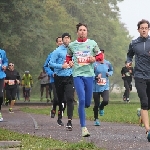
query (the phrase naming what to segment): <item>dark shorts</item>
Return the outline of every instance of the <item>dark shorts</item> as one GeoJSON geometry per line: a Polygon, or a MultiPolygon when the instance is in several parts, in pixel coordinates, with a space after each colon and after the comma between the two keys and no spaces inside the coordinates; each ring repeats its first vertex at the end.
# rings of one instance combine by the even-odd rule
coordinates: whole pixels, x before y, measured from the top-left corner
{"type": "Polygon", "coordinates": [[[48,86],[49,86],[49,83],[45,84],[41,84],[41,88],[48,86]]]}

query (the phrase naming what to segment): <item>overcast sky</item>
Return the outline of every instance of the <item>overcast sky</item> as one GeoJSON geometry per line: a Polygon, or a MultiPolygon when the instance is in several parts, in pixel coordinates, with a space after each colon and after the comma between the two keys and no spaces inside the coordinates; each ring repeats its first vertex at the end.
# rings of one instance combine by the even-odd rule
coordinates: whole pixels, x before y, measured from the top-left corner
{"type": "Polygon", "coordinates": [[[142,19],[146,19],[150,21],[150,0],[124,0],[124,1],[118,4],[119,8],[120,8],[121,22],[125,23],[127,28],[128,29],[131,36],[135,36],[134,37],[133,39],[138,37],[139,35],[138,31],[137,30],[137,25],[138,21],[140,21],[142,19]]]}

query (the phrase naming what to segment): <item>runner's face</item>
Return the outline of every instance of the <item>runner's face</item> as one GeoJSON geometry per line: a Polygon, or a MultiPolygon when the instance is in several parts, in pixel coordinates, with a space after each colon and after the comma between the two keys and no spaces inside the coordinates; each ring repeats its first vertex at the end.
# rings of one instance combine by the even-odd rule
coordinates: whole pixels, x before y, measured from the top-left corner
{"type": "Polygon", "coordinates": [[[66,36],[63,38],[63,44],[67,46],[68,46],[71,41],[70,37],[66,36]]]}
{"type": "Polygon", "coordinates": [[[10,70],[14,69],[14,64],[10,63],[9,65],[9,69],[12,69],[10,70]]]}
{"type": "Polygon", "coordinates": [[[148,31],[149,33],[150,28],[149,28],[147,23],[143,23],[142,25],[141,23],[139,30],[138,28],[138,32],[139,32],[141,37],[147,37],[148,35],[148,31]]]}
{"type": "Polygon", "coordinates": [[[84,26],[80,26],[77,32],[78,39],[79,38],[87,38],[87,28],[84,26]]]}
{"type": "Polygon", "coordinates": [[[57,41],[56,45],[59,46],[63,44],[62,38],[58,38],[57,41]]]}

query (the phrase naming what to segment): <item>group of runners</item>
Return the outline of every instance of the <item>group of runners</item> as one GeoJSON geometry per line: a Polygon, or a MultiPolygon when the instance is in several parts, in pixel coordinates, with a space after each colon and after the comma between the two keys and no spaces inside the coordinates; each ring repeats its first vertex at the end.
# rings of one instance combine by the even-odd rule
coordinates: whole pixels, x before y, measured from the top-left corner
{"type": "Polygon", "coordinates": [[[93,94],[94,101],[94,105],[95,104],[93,109],[94,113],[94,125],[99,127],[100,123],[98,118],[99,114],[102,116],[104,115],[104,107],[108,104],[109,98],[109,78],[113,73],[113,67],[109,61],[105,60],[104,55],[104,50],[99,48],[96,42],[87,38],[88,28],[87,30],[87,25],[80,23],[76,27],[78,36],[76,41],[71,42],[71,35],[68,33],[63,33],[61,37],[56,38],[56,44],[58,47],[52,52],[48,56],[45,62],[44,67],[45,71],[50,77],[52,84],[53,90],[55,97],[52,108],[51,113],[51,118],[54,118],[56,113],[56,107],[58,104],[58,117],[57,122],[59,126],[64,126],[62,119],[63,113],[66,107],[67,111],[68,122],[66,123],[66,127],[69,131],[73,129],[73,121],[72,121],[74,106],[74,94],[76,91],[78,98],[78,110],[80,121],[82,136],[85,137],[90,136],[90,134],[86,127],[86,121],[85,108],[91,107],[90,106],[93,94]],[[100,98],[102,99],[100,103],[100,98]]]}
{"type": "MultiPolygon", "coordinates": [[[[51,118],[54,118],[56,114],[56,108],[58,104],[58,117],[57,122],[59,126],[64,126],[62,119],[63,113],[66,106],[67,108],[67,114],[68,120],[66,124],[66,128],[71,131],[73,127],[74,93],[77,92],[78,102],[78,112],[80,121],[81,131],[81,135],[84,137],[90,136],[86,123],[86,119],[85,108],[91,107],[90,106],[93,95],[94,103],[93,113],[94,117],[94,125],[99,127],[100,123],[98,116],[98,112],[102,117],[104,114],[104,107],[108,105],[109,99],[109,76],[113,75],[113,68],[110,62],[105,59],[104,54],[104,50],[99,48],[96,42],[87,38],[88,29],[86,24],[80,23],[76,25],[77,33],[77,40],[71,42],[71,35],[68,33],[64,33],[56,39],[57,48],[52,52],[48,56],[43,66],[45,71],[50,77],[50,81],[52,84],[54,98],[53,105],[51,112],[51,118]],[[101,97],[103,99],[100,101],[101,97]]],[[[127,71],[126,68],[122,69],[122,78],[128,78],[128,73],[134,73],[135,84],[137,91],[141,104],[141,111],[140,111],[142,120],[145,127],[148,141],[150,141],[150,132],[148,111],[150,108],[150,42],[150,37],[148,34],[150,27],[150,23],[144,19],[138,22],[138,31],[140,35],[137,39],[132,41],[129,46],[129,49],[127,54],[126,67],[132,71],[127,71]],[[130,69],[132,61],[134,54],[135,56],[135,64],[134,71],[130,69]]],[[[0,101],[2,105],[3,99],[3,91],[4,79],[6,79],[6,75],[4,72],[8,63],[5,51],[1,49],[1,59],[0,63],[1,67],[0,74],[0,101]]],[[[125,95],[126,101],[129,101],[129,94],[127,90],[124,95],[125,95]]],[[[15,76],[14,81],[18,83],[17,74],[16,72],[15,76]]],[[[9,83],[9,77],[4,83],[9,83]]],[[[0,118],[2,118],[1,114],[0,118]]],[[[1,105],[0,106],[1,111],[1,105]]]]}

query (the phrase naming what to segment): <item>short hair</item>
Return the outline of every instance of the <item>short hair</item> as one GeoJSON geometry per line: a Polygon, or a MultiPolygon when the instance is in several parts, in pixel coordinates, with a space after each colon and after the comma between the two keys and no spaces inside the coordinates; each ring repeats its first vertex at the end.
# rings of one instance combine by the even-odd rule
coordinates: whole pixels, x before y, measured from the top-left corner
{"type": "Polygon", "coordinates": [[[13,64],[14,66],[14,63],[10,62],[9,63],[9,64],[13,64]]]}
{"type": "Polygon", "coordinates": [[[71,40],[71,35],[68,33],[63,33],[62,35],[62,39],[66,36],[70,38],[71,40]]]}
{"type": "Polygon", "coordinates": [[[141,24],[147,23],[148,24],[148,28],[150,28],[150,24],[148,20],[142,19],[143,20],[139,21],[137,25],[138,29],[139,29],[141,24]]]}
{"type": "Polygon", "coordinates": [[[78,31],[80,26],[84,26],[88,29],[87,25],[83,23],[78,23],[76,26],[77,31],[78,31]]]}
{"type": "Polygon", "coordinates": [[[105,50],[100,48],[100,50],[103,54],[105,50]]]}
{"type": "Polygon", "coordinates": [[[59,36],[56,38],[56,42],[58,42],[58,39],[63,37],[59,36]]]}

